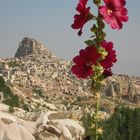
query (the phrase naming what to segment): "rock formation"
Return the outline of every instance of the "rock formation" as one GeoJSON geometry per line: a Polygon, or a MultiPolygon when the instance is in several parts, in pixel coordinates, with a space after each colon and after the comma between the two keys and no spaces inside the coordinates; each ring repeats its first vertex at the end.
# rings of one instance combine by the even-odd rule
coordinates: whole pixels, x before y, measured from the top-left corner
{"type": "Polygon", "coordinates": [[[116,81],[118,80],[113,79],[112,78],[108,84],[108,87],[106,93],[106,95],[112,96],[114,98],[115,97],[119,98],[121,95],[122,90],[121,92],[121,86],[120,82],[116,81]]]}
{"type": "MultiPolygon", "coordinates": [[[[29,120],[31,119],[26,117],[27,120],[23,120],[26,118],[20,118],[19,120],[18,116],[8,114],[8,113],[0,111],[0,140],[8,140],[6,139],[15,140],[53,140],[77,140],[82,139],[82,138],[84,135],[84,129],[77,121],[69,119],[57,119],[49,118],[49,116],[53,114],[57,114],[57,112],[42,112],[34,114],[30,113],[30,117],[31,115],[35,115],[36,116],[35,120],[29,120]],[[39,116],[37,115],[40,114],[39,116]]],[[[26,113],[21,114],[24,115],[26,115],[26,113]]]]}
{"type": "Polygon", "coordinates": [[[15,55],[15,58],[24,57],[28,55],[35,54],[39,54],[42,50],[43,52],[44,47],[40,42],[34,39],[33,39],[27,37],[23,38],[23,39],[19,44],[19,49],[18,47],[17,51],[15,55]]]}
{"type": "Polygon", "coordinates": [[[134,96],[136,92],[135,89],[134,84],[130,81],[128,84],[128,93],[127,93],[129,98],[132,99],[133,99],[134,96]]]}

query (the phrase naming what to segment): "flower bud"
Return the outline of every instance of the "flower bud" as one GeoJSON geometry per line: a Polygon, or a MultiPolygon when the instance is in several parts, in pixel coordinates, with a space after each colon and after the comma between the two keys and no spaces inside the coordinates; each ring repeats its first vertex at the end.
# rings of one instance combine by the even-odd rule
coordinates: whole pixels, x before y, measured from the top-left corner
{"type": "Polygon", "coordinates": [[[98,128],[97,132],[99,135],[103,134],[103,129],[102,128],[98,128]]]}

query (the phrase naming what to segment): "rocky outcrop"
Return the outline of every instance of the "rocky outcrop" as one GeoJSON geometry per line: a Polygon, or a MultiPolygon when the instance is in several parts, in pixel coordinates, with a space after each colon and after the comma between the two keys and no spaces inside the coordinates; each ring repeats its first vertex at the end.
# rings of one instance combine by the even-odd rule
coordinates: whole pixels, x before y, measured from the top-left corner
{"type": "Polygon", "coordinates": [[[19,48],[18,48],[16,53],[15,56],[16,58],[23,57],[33,54],[37,54],[41,52],[42,50],[43,52],[44,47],[40,42],[34,39],[28,38],[30,37],[27,37],[23,38],[23,39],[19,44],[19,48]]]}
{"type": "Polygon", "coordinates": [[[128,84],[128,90],[127,94],[130,99],[133,99],[136,92],[135,89],[134,83],[130,81],[128,84]]]}
{"type": "Polygon", "coordinates": [[[121,95],[122,90],[121,92],[121,86],[120,82],[112,78],[112,80],[110,77],[110,82],[109,80],[106,90],[107,88],[106,93],[106,95],[110,96],[114,98],[117,97],[115,98],[119,98],[121,95]]]}
{"type": "Polygon", "coordinates": [[[13,116],[9,114],[2,112],[0,112],[0,131],[1,129],[0,134],[0,140],[9,140],[7,139],[14,140],[35,140],[34,136],[28,131],[28,129],[21,125],[19,123],[16,118],[16,117],[13,116]]]}
{"type": "Polygon", "coordinates": [[[125,101],[132,102],[138,104],[139,104],[140,94],[139,89],[140,91],[139,77],[136,77],[124,75],[113,75],[113,76],[106,79],[105,81],[105,85],[104,85],[105,87],[103,91],[104,92],[105,90],[105,95],[112,97],[116,99],[127,100],[125,101]]]}
{"type": "Polygon", "coordinates": [[[84,134],[84,128],[80,125],[78,121],[73,120],[69,119],[57,119],[49,118],[50,115],[56,113],[57,115],[57,112],[41,112],[39,117],[38,114],[40,113],[37,113],[35,121],[27,119],[29,120],[27,121],[23,119],[25,118],[20,118],[20,120],[17,116],[11,115],[9,114],[4,112],[0,112],[0,140],[8,140],[6,139],[15,140],[58,140],[81,140],[84,134]]]}
{"type": "Polygon", "coordinates": [[[111,82],[109,86],[106,94],[109,96],[114,97],[112,98],[116,97],[116,93],[114,89],[114,86],[111,82]]]}

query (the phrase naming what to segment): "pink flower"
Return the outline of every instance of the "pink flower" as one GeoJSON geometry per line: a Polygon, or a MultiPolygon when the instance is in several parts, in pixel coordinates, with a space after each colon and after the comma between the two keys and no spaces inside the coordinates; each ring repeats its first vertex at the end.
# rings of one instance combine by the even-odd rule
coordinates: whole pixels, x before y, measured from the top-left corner
{"type": "Polygon", "coordinates": [[[126,3],[125,0],[104,0],[104,1],[106,5],[102,6],[99,7],[99,11],[100,13],[103,17],[103,19],[108,23],[106,24],[110,24],[110,26],[114,29],[121,29],[123,25],[122,22],[127,22],[128,20],[127,11],[128,10],[124,7],[126,3]]]}
{"type": "Polygon", "coordinates": [[[117,62],[116,56],[116,52],[117,51],[113,50],[113,44],[114,43],[110,42],[103,41],[101,44],[102,48],[103,47],[107,53],[106,57],[104,58],[106,59],[101,60],[100,63],[101,65],[104,69],[105,76],[106,74],[109,75],[112,73],[110,68],[113,66],[113,63],[117,62]]]}
{"type": "Polygon", "coordinates": [[[89,46],[87,47],[83,50],[84,49],[80,50],[79,55],[73,58],[73,61],[75,64],[72,68],[71,70],[73,74],[74,74],[79,78],[87,78],[89,76],[93,75],[94,73],[92,66],[95,64],[96,64],[97,60],[99,59],[100,55],[97,51],[95,46],[89,46]]]}
{"type": "Polygon", "coordinates": [[[76,8],[76,10],[81,14],[78,15],[77,13],[74,17],[74,23],[70,26],[74,29],[80,29],[78,33],[78,34],[80,37],[82,33],[82,29],[85,23],[91,19],[93,17],[89,11],[90,11],[90,7],[86,8],[86,3],[87,5],[88,0],[79,0],[79,2],[76,8]]]}

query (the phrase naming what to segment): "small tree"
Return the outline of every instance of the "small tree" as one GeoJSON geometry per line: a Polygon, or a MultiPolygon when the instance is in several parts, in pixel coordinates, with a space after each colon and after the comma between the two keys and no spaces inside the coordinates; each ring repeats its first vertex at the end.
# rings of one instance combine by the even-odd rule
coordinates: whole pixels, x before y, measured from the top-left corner
{"type": "Polygon", "coordinates": [[[133,124],[133,139],[136,140],[140,140],[140,109],[135,109],[133,113],[134,117],[133,124]]]}
{"type": "Polygon", "coordinates": [[[14,107],[13,106],[9,106],[9,111],[8,109],[9,113],[13,113],[14,111],[14,107]]]}
{"type": "Polygon", "coordinates": [[[5,86],[5,81],[1,75],[0,77],[0,93],[2,91],[5,86]]]}
{"type": "Polygon", "coordinates": [[[12,95],[13,95],[11,90],[9,86],[5,86],[3,89],[4,100],[5,99],[12,97],[12,95]]]}
{"type": "Polygon", "coordinates": [[[10,98],[7,98],[2,102],[10,106],[14,107],[18,107],[19,105],[19,99],[18,95],[15,95],[10,98]]]}
{"type": "Polygon", "coordinates": [[[103,135],[99,137],[99,140],[140,140],[140,109],[132,109],[124,107],[117,107],[115,110],[115,111],[111,118],[105,121],[103,125],[104,127],[104,131],[103,135]]]}

